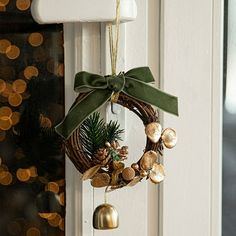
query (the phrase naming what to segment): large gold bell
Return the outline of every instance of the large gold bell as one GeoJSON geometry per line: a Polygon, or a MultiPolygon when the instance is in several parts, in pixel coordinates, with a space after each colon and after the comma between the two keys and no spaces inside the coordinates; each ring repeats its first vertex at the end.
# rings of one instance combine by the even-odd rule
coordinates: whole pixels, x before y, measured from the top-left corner
{"type": "Polygon", "coordinates": [[[95,229],[102,230],[108,230],[118,228],[119,224],[119,218],[118,213],[114,206],[104,203],[106,204],[99,205],[95,210],[93,216],[93,226],[95,229]]]}

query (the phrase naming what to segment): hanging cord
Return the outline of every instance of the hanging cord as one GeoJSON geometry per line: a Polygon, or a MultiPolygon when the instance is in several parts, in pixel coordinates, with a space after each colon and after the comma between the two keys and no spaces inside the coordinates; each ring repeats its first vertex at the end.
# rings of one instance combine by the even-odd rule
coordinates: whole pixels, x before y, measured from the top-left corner
{"type": "MultiPolygon", "coordinates": [[[[120,0],[116,0],[116,10],[115,29],[115,37],[113,33],[113,28],[112,23],[109,23],[108,27],[109,33],[109,41],[110,51],[111,65],[112,75],[115,76],[116,74],[117,63],[118,53],[119,44],[120,28],[120,0]]],[[[119,93],[114,93],[111,98],[111,103],[116,103],[119,97],[119,93]]]]}
{"type": "Polygon", "coordinates": [[[109,31],[109,39],[110,51],[111,63],[112,75],[115,76],[116,74],[117,61],[118,53],[119,42],[120,26],[120,0],[116,0],[116,11],[115,28],[115,38],[113,34],[113,30],[112,23],[109,23],[108,27],[109,31]]]}
{"type": "Polygon", "coordinates": [[[104,203],[107,204],[107,195],[109,186],[107,186],[104,193],[104,203]]]}

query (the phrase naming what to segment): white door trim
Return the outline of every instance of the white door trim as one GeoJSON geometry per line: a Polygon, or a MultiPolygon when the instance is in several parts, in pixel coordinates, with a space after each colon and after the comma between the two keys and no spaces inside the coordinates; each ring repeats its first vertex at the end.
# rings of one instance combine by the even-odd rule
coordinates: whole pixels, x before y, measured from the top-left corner
{"type": "MultiPolygon", "coordinates": [[[[66,167],[65,165],[66,171],[65,175],[66,181],[66,222],[65,220],[66,226],[66,235],[80,235],[76,232],[78,232],[79,228],[77,224],[78,221],[81,217],[80,212],[75,209],[81,206],[77,205],[81,203],[75,199],[81,198],[81,185],[76,183],[79,179],[79,175],[76,170],[71,161],[66,157],[65,161],[66,167]]],[[[75,62],[76,58],[76,54],[74,49],[75,43],[75,24],[64,24],[64,49],[65,53],[64,57],[65,65],[65,108],[66,112],[69,110],[71,103],[74,99],[75,95],[73,92],[73,78],[74,76],[76,63],[75,62]]],[[[78,225],[81,226],[81,224],[78,225]]]]}
{"type": "Polygon", "coordinates": [[[179,135],[179,142],[175,150],[166,153],[164,162],[167,169],[167,177],[163,187],[162,214],[162,236],[221,236],[221,201],[222,153],[222,87],[223,79],[222,75],[223,57],[223,0],[182,0],[178,1],[166,0],[162,2],[162,64],[161,69],[162,73],[162,87],[167,91],[179,96],[180,117],[176,119],[168,115],[164,115],[164,123],[177,128],[179,135]]]}
{"type": "Polygon", "coordinates": [[[213,19],[212,25],[213,29],[212,40],[212,129],[212,144],[211,148],[212,154],[211,167],[211,218],[211,236],[222,236],[222,173],[223,169],[222,162],[223,155],[222,151],[223,139],[222,141],[223,136],[222,132],[223,128],[223,66],[223,35],[224,29],[223,30],[224,21],[224,0],[213,0],[213,19]]]}
{"type": "MultiPolygon", "coordinates": [[[[101,36],[100,31],[100,23],[70,23],[64,24],[65,46],[65,99],[66,113],[77,95],[73,91],[74,80],[75,74],[79,71],[86,70],[92,73],[101,73],[100,64],[100,59],[101,55],[100,48],[100,41],[101,36]]],[[[94,193],[93,189],[88,182],[81,182],[81,176],[70,161],[68,157],[66,157],[66,229],[66,236],[93,236],[93,230],[92,225],[93,201],[94,193]]]]}

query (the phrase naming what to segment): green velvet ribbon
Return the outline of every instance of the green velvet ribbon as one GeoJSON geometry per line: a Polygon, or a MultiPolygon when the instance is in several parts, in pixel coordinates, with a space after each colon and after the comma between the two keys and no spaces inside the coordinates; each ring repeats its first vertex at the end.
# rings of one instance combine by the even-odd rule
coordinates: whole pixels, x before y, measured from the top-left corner
{"type": "Polygon", "coordinates": [[[76,74],[74,88],[75,92],[82,93],[87,93],[87,95],[81,100],[73,104],[67,115],[61,123],[55,127],[57,133],[67,140],[71,135],[87,117],[102,106],[111,99],[111,96],[115,93],[122,92],[129,96],[145,103],[153,105],[165,111],[178,116],[178,101],[176,97],[159,90],[148,84],[154,82],[153,75],[148,67],[140,67],[131,70],[126,73],[121,73],[116,76],[101,76],[96,74],[92,74],[84,71],[76,74]]]}

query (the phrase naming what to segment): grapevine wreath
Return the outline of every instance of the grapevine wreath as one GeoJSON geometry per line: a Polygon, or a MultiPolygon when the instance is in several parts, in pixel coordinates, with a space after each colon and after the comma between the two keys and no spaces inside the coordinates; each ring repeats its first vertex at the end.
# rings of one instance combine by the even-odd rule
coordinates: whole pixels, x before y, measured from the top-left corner
{"type": "Polygon", "coordinates": [[[107,187],[111,190],[121,188],[127,186],[134,186],[144,178],[150,179],[154,183],[159,183],[164,180],[165,173],[159,157],[162,153],[164,147],[171,148],[175,146],[177,141],[176,133],[174,129],[168,128],[163,130],[159,121],[157,112],[152,105],[172,114],[178,115],[178,111],[177,98],[153,87],[150,83],[154,82],[153,75],[148,67],[140,67],[118,75],[103,76],[80,71],[76,76],[74,89],[79,95],[65,118],[56,128],[57,133],[65,139],[66,153],[76,167],[83,175],[83,180],[91,179],[91,185],[98,188],[103,187],[107,187]],[[117,122],[111,121],[107,124],[100,117],[100,113],[96,111],[108,102],[116,103],[128,109],[137,115],[143,122],[147,139],[144,153],[141,153],[139,159],[129,167],[125,166],[125,161],[128,157],[128,147],[124,146],[120,147],[118,142],[122,131],[117,122]]]}

